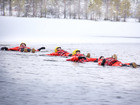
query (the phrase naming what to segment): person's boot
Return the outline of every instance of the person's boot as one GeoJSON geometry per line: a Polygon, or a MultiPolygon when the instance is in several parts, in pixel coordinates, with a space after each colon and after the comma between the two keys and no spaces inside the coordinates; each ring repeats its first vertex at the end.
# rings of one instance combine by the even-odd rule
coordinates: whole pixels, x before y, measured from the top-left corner
{"type": "Polygon", "coordinates": [[[90,53],[87,53],[86,57],[89,58],[90,58],[90,53]]]}
{"type": "Polygon", "coordinates": [[[25,47],[24,52],[27,52],[27,48],[26,49],[25,47]]]}
{"type": "Polygon", "coordinates": [[[35,49],[33,47],[32,52],[33,53],[35,53],[35,49]]]}
{"type": "Polygon", "coordinates": [[[137,64],[134,62],[133,61],[132,66],[133,68],[137,68],[137,64]]]}
{"type": "Polygon", "coordinates": [[[113,54],[112,57],[113,58],[117,60],[117,55],[115,54],[113,54]]]}

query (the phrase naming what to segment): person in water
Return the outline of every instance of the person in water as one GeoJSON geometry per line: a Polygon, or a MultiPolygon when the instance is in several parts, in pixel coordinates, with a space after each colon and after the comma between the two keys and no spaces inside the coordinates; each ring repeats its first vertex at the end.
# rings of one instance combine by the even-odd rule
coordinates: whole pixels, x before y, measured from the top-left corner
{"type": "Polygon", "coordinates": [[[66,61],[70,61],[82,63],[85,62],[97,62],[99,60],[96,58],[90,58],[90,53],[86,54],[88,55],[86,56],[83,54],[81,54],[79,49],[77,49],[73,51],[72,56],[70,59],[66,59],[66,61]]]}
{"type": "Polygon", "coordinates": [[[45,47],[42,47],[36,50],[34,48],[30,49],[32,48],[26,46],[26,43],[21,43],[20,46],[14,47],[15,48],[2,47],[1,50],[14,51],[27,52],[31,52],[32,50],[32,53],[36,53],[34,52],[39,51],[42,49],[45,49],[45,47]]]}
{"type": "Polygon", "coordinates": [[[140,65],[137,65],[135,62],[131,63],[122,63],[122,62],[117,60],[117,55],[115,54],[111,57],[106,58],[103,56],[99,57],[98,62],[99,65],[106,66],[104,65],[111,66],[120,66],[120,67],[124,66],[136,68],[140,65]]]}
{"type": "Polygon", "coordinates": [[[60,47],[56,47],[54,51],[55,51],[55,52],[48,54],[45,55],[52,56],[63,56],[67,57],[73,55],[68,52],[64,50],[60,47]]]}

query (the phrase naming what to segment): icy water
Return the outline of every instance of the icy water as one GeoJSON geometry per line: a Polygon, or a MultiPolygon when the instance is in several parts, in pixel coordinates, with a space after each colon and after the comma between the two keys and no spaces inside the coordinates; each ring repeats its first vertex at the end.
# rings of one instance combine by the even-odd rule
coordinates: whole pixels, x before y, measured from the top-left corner
{"type": "MultiPolygon", "coordinates": [[[[81,52],[85,54],[89,52],[91,53],[91,57],[98,57],[102,55],[108,57],[115,53],[118,55],[118,59],[123,62],[135,62],[140,64],[140,44],[58,44],[60,45],[54,44],[33,44],[27,46],[38,48],[41,46],[45,46],[47,50],[33,54],[34,53],[26,53],[7,51],[0,51],[0,105],[140,105],[140,68],[135,69],[128,67],[102,67],[97,65],[97,63],[89,62],[85,63],[81,63],[67,62],[65,57],[54,57],[44,56],[41,54],[45,54],[53,52],[56,46],[60,46],[67,51],[71,52],[75,49],[81,49],[81,52]]],[[[0,47],[4,46],[11,47],[17,46],[18,44],[13,45],[9,44],[0,44],[0,47]]]]}

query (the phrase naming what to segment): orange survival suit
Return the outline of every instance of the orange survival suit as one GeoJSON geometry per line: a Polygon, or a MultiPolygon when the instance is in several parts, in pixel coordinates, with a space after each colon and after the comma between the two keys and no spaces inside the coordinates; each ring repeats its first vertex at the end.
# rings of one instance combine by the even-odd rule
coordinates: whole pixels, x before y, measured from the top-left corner
{"type": "MultiPolygon", "coordinates": [[[[8,48],[8,51],[21,51],[22,47],[17,46],[17,47],[12,48],[8,48]]],[[[30,47],[26,47],[24,48],[30,49],[30,47]]]]}
{"type": "Polygon", "coordinates": [[[98,60],[98,64],[104,66],[104,65],[113,66],[130,66],[132,64],[130,63],[123,63],[115,59],[110,57],[103,59],[101,59],[101,56],[98,60]]]}
{"type": "Polygon", "coordinates": [[[60,50],[59,51],[48,54],[45,55],[52,56],[69,56],[70,54],[70,53],[62,49],[60,50]]]}
{"type": "Polygon", "coordinates": [[[99,60],[96,58],[88,58],[84,56],[86,55],[82,54],[77,54],[73,55],[70,59],[66,59],[66,61],[70,61],[82,63],[85,62],[97,62],[99,60]]]}

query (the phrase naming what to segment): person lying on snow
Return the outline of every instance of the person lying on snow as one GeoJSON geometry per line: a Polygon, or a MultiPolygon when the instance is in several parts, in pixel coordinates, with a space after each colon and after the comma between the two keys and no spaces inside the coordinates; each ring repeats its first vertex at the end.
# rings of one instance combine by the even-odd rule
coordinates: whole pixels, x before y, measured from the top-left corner
{"type": "Polygon", "coordinates": [[[62,49],[60,48],[62,47],[56,47],[55,50],[55,52],[48,54],[45,55],[52,56],[66,56],[67,57],[73,55],[68,52],[62,49]]]}
{"type": "Polygon", "coordinates": [[[85,55],[80,53],[80,50],[77,49],[73,51],[72,56],[70,59],[66,59],[66,61],[70,61],[82,63],[85,62],[97,62],[99,60],[96,58],[90,58],[90,53],[86,54],[88,55],[86,57],[85,55]]]}
{"type": "Polygon", "coordinates": [[[98,62],[99,65],[106,66],[104,65],[111,66],[120,66],[120,67],[124,66],[136,68],[139,66],[134,62],[132,63],[123,63],[117,60],[117,55],[115,54],[111,57],[106,58],[103,56],[99,57],[98,62]]]}
{"type": "Polygon", "coordinates": [[[45,49],[45,47],[42,47],[36,50],[34,48],[32,49],[29,47],[27,47],[25,43],[21,43],[20,46],[14,47],[15,48],[2,47],[1,50],[15,51],[26,52],[31,52],[32,51],[32,53],[35,53],[35,51],[40,51],[41,49],[45,49]]]}

